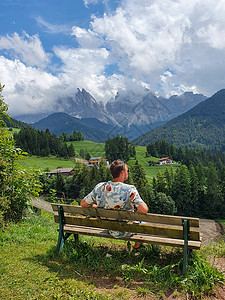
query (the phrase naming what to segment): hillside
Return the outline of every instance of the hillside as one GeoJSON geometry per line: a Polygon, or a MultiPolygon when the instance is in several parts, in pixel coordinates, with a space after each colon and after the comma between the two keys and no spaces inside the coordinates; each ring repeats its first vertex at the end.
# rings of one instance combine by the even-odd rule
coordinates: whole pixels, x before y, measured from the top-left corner
{"type": "Polygon", "coordinates": [[[6,126],[6,127],[17,128],[27,128],[32,127],[32,126],[28,124],[21,121],[19,121],[15,119],[10,117],[10,118],[5,117],[7,116],[3,116],[3,120],[6,126]]]}
{"type": "Polygon", "coordinates": [[[81,122],[81,120],[77,118],[71,116],[65,113],[55,113],[33,124],[34,127],[41,130],[49,129],[50,132],[59,135],[64,131],[67,135],[71,135],[74,130],[79,131],[83,134],[86,140],[97,142],[104,142],[107,138],[107,131],[111,130],[112,125],[107,125],[95,119],[88,118],[86,122],[84,118],[81,122]]]}
{"type": "Polygon", "coordinates": [[[146,145],[152,142],[163,139],[177,146],[182,146],[186,145],[192,147],[207,147],[211,149],[219,149],[225,151],[225,89],[222,89],[211,97],[195,106],[195,107],[180,116],[175,118],[164,125],[154,129],[135,139],[134,142],[139,145],[146,145]]]}

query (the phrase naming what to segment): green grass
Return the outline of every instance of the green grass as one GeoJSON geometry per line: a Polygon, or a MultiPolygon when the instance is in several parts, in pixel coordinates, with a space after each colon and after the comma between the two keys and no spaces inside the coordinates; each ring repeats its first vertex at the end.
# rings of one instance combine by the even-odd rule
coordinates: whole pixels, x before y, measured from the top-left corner
{"type": "Polygon", "coordinates": [[[4,127],[3,129],[5,129],[6,131],[13,133],[11,134],[18,133],[20,130],[20,128],[4,127]],[[10,128],[10,131],[9,130],[10,128]],[[11,129],[12,129],[12,130],[11,131],[11,129]]]}
{"type": "MultiPolygon", "coordinates": [[[[146,178],[150,181],[157,175],[160,170],[163,174],[164,173],[166,169],[166,165],[161,165],[151,166],[150,167],[148,162],[151,161],[157,162],[159,159],[160,158],[152,157],[150,156],[146,157],[146,147],[142,146],[136,146],[136,159],[135,158],[131,158],[128,162],[128,166],[131,166],[135,164],[135,161],[138,160],[139,164],[141,164],[143,168],[146,175],[146,178]]],[[[180,165],[176,164],[172,166],[175,169],[180,165]]]]}
{"type": "Polygon", "coordinates": [[[74,147],[76,153],[79,155],[80,148],[81,149],[86,149],[87,151],[91,156],[92,157],[101,157],[101,156],[105,157],[105,144],[103,143],[97,143],[89,141],[75,141],[73,142],[68,142],[67,145],[69,145],[72,143],[74,147]]]}
{"type": "MultiPolygon", "coordinates": [[[[46,170],[47,167],[50,170],[55,169],[59,167],[65,168],[74,166],[74,161],[71,159],[66,159],[53,157],[46,157],[28,156],[19,161],[19,162],[24,168],[29,169],[35,169],[46,170]]],[[[155,178],[159,171],[165,172],[166,166],[149,166],[148,160],[157,162],[159,158],[151,157],[146,157],[146,147],[140,146],[136,146],[136,158],[131,158],[128,162],[128,166],[134,165],[136,160],[137,159],[144,169],[147,178],[150,182],[154,176],[155,178]]],[[[76,141],[74,142],[70,142],[66,143],[69,145],[72,143],[76,152],[76,154],[79,158],[79,153],[80,149],[86,149],[89,154],[93,157],[101,157],[101,156],[105,157],[105,149],[104,151],[105,143],[96,143],[89,141],[76,141]]],[[[172,168],[176,168],[180,165],[176,164],[172,168]]]]}
{"type": "MultiPolygon", "coordinates": [[[[43,171],[47,169],[47,168],[50,170],[55,169],[59,167],[65,168],[74,166],[74,160],[70,159],[58,158],[54,156],[44,157],[31,156],[27,156],[22,159],[18,161],[24,168],[29,169],[35,169],[35,170],[39,169],[43,171]]],[[[76,153],[79,158],[79,153],[80,149],[86,149],[89,154],[93,157],[97,157],[101,156],[105,157],[105,151],[104,149],[105,145],[101,143],[96,143],[89,141],[78,141],[76,142],[69,142],[66,144],[70,145],[70,143],[72,143],[76,152],[76,153]]]]}
{"type": "Polygon", "coordinates": [[[218,222],[222,223],[225,227],[225,220],[218,220],[218,222]]]}
{"type": "Polygon", "coordinates": [[[55,169],[59,167],[63,168],[72,167],[74,166],[74,161],[71,159],[69,159],[57,158],[53,156],[51,157],[43,157],[31,156],[27,156],[17,162],[22,165],[25,169],[32,169],[39,170],[39,169],[43,171],[47,169],[47,168],[50,170],[55,169]]]}
{"type": "Polygon", "coordinates": [[[0,270],[0,299],[66,299],[108,299],[103,295],[94,290],[92,284],[87,284],[85,278],[80,279],[72,265],[66,261],[64,257],[54,255],[56,240],[57,242],[57,225],[50,221],[48,214],[41,217],[32,217],[19,224],[12,224],[10,227],[0,234],[0,255],[1,259],[0,270]]]}
{"type": "Polygon", "coordinates": [[[223,281],[223,275],[202,257],[201,253],[194,252],[191,260],[186,279],[182,277],[180,266],[182,259],[182,251],[172,248],[161,248],[157,246],[149,246],[141,249],[137,252],[129,254],[125,247],[125,243],[118,240],[104,239],[89,237],[81,237],[80,242],[75,245],[72,236],[67,241],[62,254],[58,255],[56,251],[57,235],[57,226],[53,221],[53,216],[45,212],[40,215],[32,215],[26,218],[20,223],[12,224],[0,232],[0,255],[1,259],[0,270],[0,299],[111,299],[132,299],[141,296],[156,296],[162,299],[169,292],[178,295],[188,292],[193,296],[200,297],[213,291],[215,284],[223,281]]]}

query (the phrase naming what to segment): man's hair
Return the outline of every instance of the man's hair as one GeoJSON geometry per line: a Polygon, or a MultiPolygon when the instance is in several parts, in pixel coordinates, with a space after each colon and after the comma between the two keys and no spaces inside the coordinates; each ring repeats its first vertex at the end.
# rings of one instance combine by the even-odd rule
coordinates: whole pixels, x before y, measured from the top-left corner
{"type": "Polygon", "coordinates": [[[111,173],[113,177],[114,178],[118,178],[120,175],[121,171],[125,171],[126,169],[126,162],[121,160],[114,160],[111,165],[110,168],[111,173]]]}

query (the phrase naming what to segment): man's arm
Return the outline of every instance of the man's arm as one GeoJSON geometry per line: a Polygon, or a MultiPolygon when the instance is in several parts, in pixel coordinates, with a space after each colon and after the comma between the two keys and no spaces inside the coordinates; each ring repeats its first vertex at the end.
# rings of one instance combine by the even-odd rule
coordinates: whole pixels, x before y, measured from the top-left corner
{"type": "Polygon", "coordinates": [[[144,203],[140,204],[137,208],[137,212],[142,214],[146,214],[148,211],[148,207],[146,203],[144,203]]]}
{"type": "Polygon", "coordinates": [[[92,207],[97,208],[97,205],[95,204],[88,204],[83,198],[80,203],[80,206],[85,207],[92,207]]]}

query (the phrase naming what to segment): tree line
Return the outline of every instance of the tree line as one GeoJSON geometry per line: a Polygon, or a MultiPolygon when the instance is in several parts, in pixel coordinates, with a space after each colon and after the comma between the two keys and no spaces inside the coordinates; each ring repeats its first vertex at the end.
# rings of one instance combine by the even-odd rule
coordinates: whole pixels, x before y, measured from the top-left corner
{"type": "Polygon", "coordinates": [[[175,171],[171,165],[171,167],[167,167],[164,173],[159,171],[157,175],[153,180],[153,189],[154,193],[163,193],[170,197],[174,200],[178,215],[194,216],[212,218],[225,218],[225,169],[224,165],[220,170],[217,170],[213,163],[209,161],[208,166],[204,167],[201,162],[196,166],[190,165],[189,168],[183,164],[175,171]]]}
{"type": "MultiPolygon", "coordinates": [[[[89,168],[85,165],[80,163],[75,163],[74,172],[73,176],[68,177],[64,176],[59,172],[51,178],[49,178],[47,173],[43,173],[39,178],[42,185],[42,190],[41,194],[48,197],[52,197],[52,193],[58,197],[63,198],[67,201],[67,199],[75,199],[78,204],[95,186],[98,182],[106,182],[113,179],[109,169],[103,160],[98,167],[96,166],[89,168]]],[[[156,213],[175,214],[177,210],[175,204],[175,203],[171,197],[162,192],[153,191],[152,185],[148,183],[145,174],[141,165],[137,161],[134,165],[130,167],[129,177],[126,183],[135,185],[142,197],[149,207],[151,212],[156,213]]]]}
{"type": "Polygon", "coordinates": [[[35,155],[43,157],[53,155],[66,158],[71,157],[75,155],[74,149],[72,143],[68,146],[62,137],[58,137],[54,134],[51,134],[47,128],[46,131],[42,131],[31,127],[32,128],[22,128],[18,133],[14,133],[14,138],[16,145],[22,149],[26,152],[32,155],[35,155]]]}
{"type": "Polygon", "coordinates": [[[147,155],[159,157],[164,156],[168,156],[182,165],[175,170],[171,167],[167,167],[164,173],[159,171],[157,175],[153,180],[153,189],[154,193],[162,192],[174,200],[178,215],[201,216],[211,218],[225,217],[225,154],[219,151],[220,152],[213,153],[206,149],[195,149],[186,147],[182,148],[173,145],[164,140],[152,143],[147,146],[147,155]]]}
{"type": "MultiPolygon", "coordinates": [[[[164,174],[160,171],[150,184],[146,178],[143,168],[137,161],[134,165],[130,167],[129,177],[127,183],[135,185],[139,192],[143,200],[147,203],[150,212],[164,214],[173,214],[191,216],[213,218],[221,218],[225,217],[225,167],[217,168],[214,162],[208,160],[208,163],[204,165],[200,159],[196,159],[196,164],[187,166],[183,164],[175,168],[172,166],[166,168],[164,174]]],[[[75,168],[73,177],[63,177],[60,172],[52,179],[47,178],[47,175],[42,175],[41,181],[43,185],[43,192],[46,196],[51,190],[55,190],[57,195],[75,199],[79,202],[83,197],[91,191],[98,182],[111,180],[112,177],[108,168],[101,164],[99,168],[95,166],[90,169],[84,165],[77,164],[75,168]]],[[[168,150],[162,147],[160,153],[166,155],[168,150]]],[[[158,145],[170,146],[167,142],[161,141],[158,145]]],[[[185,155],[190,152],[183,151],[184,156],[182,159],[186,160],[185,155]]],[[[193,157],[196,150],[190,149],[193,157]]],[[[115,159],[122,158],[119,156],[115,156],[115,159]]],[[[116,140],[121,142],[121,139],[116,140]]]]}
{"type": "Polygon", "coordinates": [[[79,162],[75,162],[73,173],[73,176],[64,176],[59,172],[51,178],[48,177],[48,172],[41,174],[39,178],[42,185],[42,190],[41,194],[45,196],[49,196],[54,193],[58,197],[68,199],[74,199],[79,203],[82,198],[86,195],[94,188],[97,183],[104,181],[112,180],[112,177],[109,168],[105,167],[106,163],[103,161],[101,161],[98,167],[95,165],[91,168],[87,167],[86,165],[79,162]]]}
{"type": "Polygon", "coordinates": [[[80,131],[76,132],[76,130],[73,130],[72,134],[68,136],[64,131],[59,137],[60,138],[65,142],[72,141],[80,141],[84,140],[84,137],[80,131]]]}
{"type": "Polygon", "coordinates": [[[147,156],[160,157],[164,156],[168,156],[175,161],[185,165],[189,167],[192,165],[197,166],[200,162],[206,167],[210,161],[215,165],[217,169],[221,169],[224,164],[225,166],[225,155],[223,152],[219,151],[212,153],[210,150],[203,148],[196,149],[185,146],[184,148],[175,146],[164,140],[161,140],[148,144],[146,148],[147,152],[147,156]]]}
{"type": "Polygon", "coordinates": [[[131,158],[129,157],[135,157],[136,155],[135,145],[130,143],[129,142],[127,137],[123,137],[119,135],[115,137],[110,139],[110,138],[106,140],[105,145],[105,151],[106,159],[110,162],[111,162],[119,158],[123,160],[127,161],[131,158]]]}

